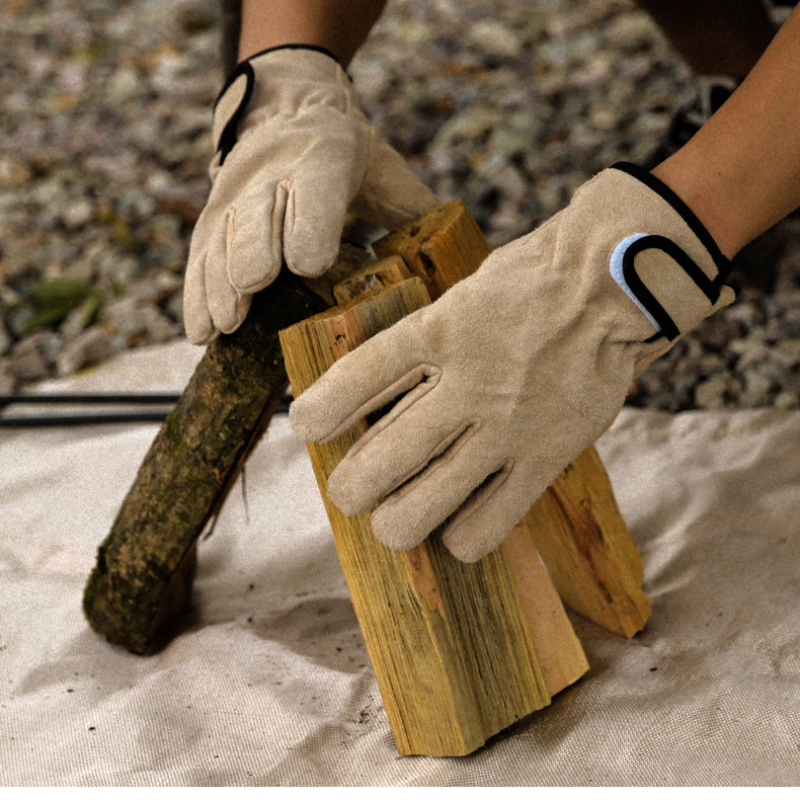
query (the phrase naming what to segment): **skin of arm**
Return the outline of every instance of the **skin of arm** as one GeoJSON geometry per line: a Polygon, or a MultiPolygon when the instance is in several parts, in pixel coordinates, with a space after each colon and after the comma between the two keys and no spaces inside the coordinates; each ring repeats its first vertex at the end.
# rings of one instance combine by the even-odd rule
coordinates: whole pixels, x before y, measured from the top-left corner
{"type": "Polygon", "coordinates": [[[320,46],[330,51],[345,69],[382,12],[387,0],[243,0],[239,55],[240,61],[268,48],[284,44],[306,44],[320,46]]]}
{"type": "Polygon", "coordinates": [[[652,171],[684,200],[706,226],[725,255],[731,257],[745,245],[800,206],[800,7],[793,11],[742,84],[722,107],[686,145],[652,171]]]}

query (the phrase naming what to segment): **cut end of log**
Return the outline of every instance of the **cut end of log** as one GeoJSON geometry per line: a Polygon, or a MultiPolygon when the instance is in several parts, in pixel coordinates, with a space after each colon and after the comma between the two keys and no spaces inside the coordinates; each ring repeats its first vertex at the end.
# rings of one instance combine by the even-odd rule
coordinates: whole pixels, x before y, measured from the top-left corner
{"type": "Polygon", "coordinates": [[[178,620],[186,616],[191,607],[191,593],[197,565],[197,552],[194,544],[179,562],[177,567],[163,584],[154,579],[153,571],[144,566],[144,574],[133,576],[128,565],[122,567],[128,580],[123,584],[119,579],[119,563],[108,563],[105,550],[101,548],[96,565],[89,578],[83,597],[83,612],[90,625],[98,634],[112,645],[119,646],[136,655],[151,655],[164,647],[172,637],[178,620]],[[132,592],[128,587],[137,587],[132,592]]]}
{"type": "Polygon", "coordinates": [[[412,274],[422,279],[432,299],[436,300],[452,285],[476,271],[480,265],[491,252],[491,248],[479,227],[462,202],[456,200],[439,207],[419,220],[411,222],[373,243],[373,248],[379,257],[384,258],[398,254],[405,262],[412,274]]]}

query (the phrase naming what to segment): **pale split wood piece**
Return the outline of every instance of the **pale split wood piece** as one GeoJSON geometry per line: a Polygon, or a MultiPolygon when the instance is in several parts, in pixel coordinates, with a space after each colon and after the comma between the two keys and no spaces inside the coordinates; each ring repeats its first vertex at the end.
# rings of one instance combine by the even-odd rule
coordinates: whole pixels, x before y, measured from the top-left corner
{"type": "MultiPolygon", "coordinates": [[[[650,601],[642,590],[643,568],[640,555],[620,514],[608,476],[593,445],[574,460],[527,514],[522,524],[539,548],[545,564],[563,600],[570,608],[614,633],[629,637],[642,629],[650,615],[650,601]]],[[[421,219],[406,225],[372,245],[380,257],[401,256],[413,274],[423,279],[434,300],[457,280],[474,272],[492,250],[462,201],[454,201],[440,207],[421,219]]]]}
{"type": "Polygon", "coordinates": [[[526,515],[524,522],[543,558],[562,599],[570,608],[612,632],[631,637],[644,628],[651,611],[650,600],[642,589],[643,563],[617,506],[608,476],[595,448],[591,447],[578,456],[564,471],[526,515]]]}
{"type": "MultiPolygon", "coordinates": [[[[368,512],[350,517],[341,513],[326,495],[327,478],[366,428],[364,423],[327,443],[308,443],[309,452],[333,530],[337,549],[399,751],[403,755],[461,756],[473,752],[491,736],[549,703],[551,696],[577,680],[589,667],[556,592],[540,563],[531,537],[515,530],[505,546],[476,564],[464,564],[451,557],[435,534],[414,550],[403,552],[388,549],[373,536],[368,512]]],[[[430,301],[420,279],[413,279],[302,322],[281,333],[281,344],[294,393],[298,396],[340,357],[368,338],[430,301]]]]}
{"type": "Polygon", "coordinates": [[[590,669],[581,644],[570,623],[563,604],[551,579],[543,564],[525,525],[522,521],[509,534],[500,547],[505,563],[513,577],[521,606],[525,614],[545,684],[551,697],[574,683],[590,669]]]}
{"type": "Polygon", "coordinates": [[[400,256],[394,255],[366,265],[357,270],[350,276],[333,287],[333,293],[337,304],[341,305],[351,300],[398,283],[411,277],[411,273],[403,260],[400,256]]]}

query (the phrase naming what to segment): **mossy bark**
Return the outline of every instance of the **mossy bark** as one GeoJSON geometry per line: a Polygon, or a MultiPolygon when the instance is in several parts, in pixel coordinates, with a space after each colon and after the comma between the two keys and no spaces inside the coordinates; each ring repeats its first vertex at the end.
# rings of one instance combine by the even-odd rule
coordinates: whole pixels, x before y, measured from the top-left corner
{"type": "Polygon", "coordinates": [[[256,296],[246,322],[233,334],[220,337],[208,347],[180,399],[155,438],[122,505],[108,535],[99,548],[97,562],[85,588],[83,608],[91,627],[108,641],[140,654],[158,649],[165,624],[187,608],[196,560],[196,542],[210,521],[217,514],[251,450],[260,439],[288,385],[278,331],[325,309],[326,303],[286,269],[269,289],[256,296]]]}

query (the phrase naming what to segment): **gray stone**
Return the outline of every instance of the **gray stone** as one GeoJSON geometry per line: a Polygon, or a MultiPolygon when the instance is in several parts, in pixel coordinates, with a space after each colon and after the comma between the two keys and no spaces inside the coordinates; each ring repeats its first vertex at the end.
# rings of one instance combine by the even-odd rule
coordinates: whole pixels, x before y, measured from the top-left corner
{"type": "Polygon", "coordinates": [[[62,219],[69,228],[78,228],[87,223],[91,220],[94,213],[94,207],[88,199],[84,198],[79,199],[66,205],[61,214],[62,219]]]}
{"type": "Polygon", "coordinates": [[[25,352],[13,355],[9,363],[10,370],[14,377],[19,382],[29,382],[39,380],[48,376],[49,370],[47,363],[43,355],[36,350],[32,349],[25,352]]]}
{"type": "Polygon", "coordinates": [[[56,367],[59,375],[68,375],[86,366],[105,359],[115,351],[111,338],[104,330],[98,327],[94,327],[85,331],[67,345],[57,358],[56,367]]]}
{"type": "Polygon", "coordinates": [[[12,340],[1,318],[0,321],[0,357],[11,348],[12,340]]]}
{"type": "Polygon", "coordinates": [[[518,59],[521,54],[524,43],[518,31],[512,29],[499,19],[485,19],[475,22],[469,29],[470,37],[473,43],[490,55],[511,59],[518,59]]]}
{"type": "Polygon", "coordinates": [[[643,11],[629,11],[615,17],[605,29],[606,39],[611,46],[627,51],[634,51],[648,46],[658,39],[661,35],[651,17],[643,11]]]}
{"type": "Polygon", "coordinates": [[[0,362],[0,393],[5,394],[10,394],[15,391],[18,383],[18,380],[13,371],[9,359],[2,359],[0,362]]]}
{"type": "Polygon", "coordinates": [[[773,400],[772,407],[783,410],[792,410],[800,408],[800,402],[797,395],[793,392],[786,390],[782,390],[773,400]]]}
{"type": "Polygon", "coordinates": [[[694,393],[694,401],[699,408],[706,409],[720,409],[724,407],[725,403],[724,396],[727,386],[727,375],[720,373],[715,373],[696,386],[694,393]]]}
{"type": "Polygon", "coordinates": [[[153,343],[161,343],[175,337],[179,332],[178,326],[166,318],[155,306],[142,304],[136,297],[126,297],[111,304],[104,309],[101,315],[102,322],[114,339],[126,345],[131,345],[143,340],[153,343]]]}
{"type": "Polygon", "coordinates": [[[773,381],[768,377],[762,373],[761,369],[749,369],[744,374],[745,388],[741,395],[741,403],[746,407],[760,407],[767,404],[769,392],[773,385],[773,381]]]}

